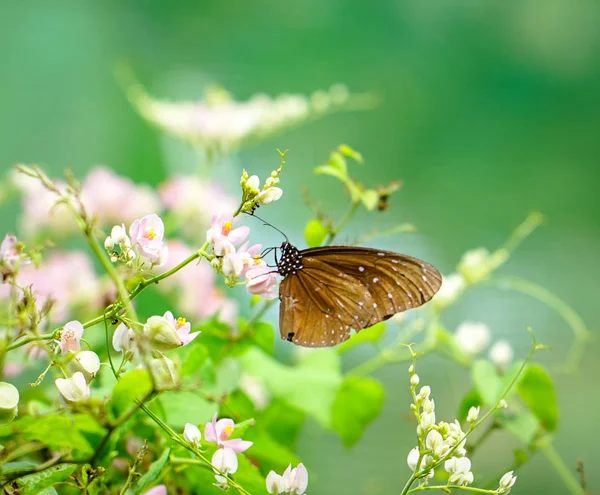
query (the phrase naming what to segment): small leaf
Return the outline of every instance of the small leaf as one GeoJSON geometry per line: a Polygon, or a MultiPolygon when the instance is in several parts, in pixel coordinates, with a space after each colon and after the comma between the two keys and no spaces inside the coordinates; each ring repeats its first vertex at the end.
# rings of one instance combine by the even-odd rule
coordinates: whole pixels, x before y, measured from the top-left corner
{"type": "Polygon", "coordinates": [[[148,373],[145,369],[138,369],[127,372],[117,383],[114,388],[111,403],[113,413],[117,418],[134,406],[135,399],[141,398],[151,390],[152,385],[150,377],[148,373]]]}
{"type": "Polygon", "coordinates": [[[490,361],[481,359],[474,362],[471,369],[471,375],[472,381],[484,404],[490,407],[495,405],[500,396],[503,391],[500,390],[500,378],[499,378],[495,367],[490,361]]]}
{"type": "Polygon", "coordinates": [[[475,389],[473,389],[464,396],[459,407],[458,418],[460,422],[465,422],[467,417],[468,412],[471,407],[477,407],[483,405],[483,401],[479,392],[475,389]]]}
{"type": "Polygon", "coordinates": [[[208,350],[205,346],[199,343],[195,343],[183,362],[181,369],[181,375],[183,376],[191,374],[197,372],[204,364],[208,358],[209,355],[208,350]]]}
{"type": "Polygon", "coordinates": [[[305,238],[306,242],[309,247],[316,247],[322,245],[329,232],[329,231],[318,219],[313,219],[308,222],[305,228],[305,238]]]}
{"type": "Polygon", "coordinates": [[[556,429],[559,414],[558,409],[554,385],[550,377],[544,368],[538,364],[532,364],[527,367],[517,387],[518,393],[522,399],[529,407],[533,413],[539,420],[541,424],[546,430],[551,432],[556,429]]]}
{"type": "Polygon", "coordinates": [[[23,477],[18,480],[21,489],[20,493],[23,495],[37,495],[43,490],[67,479],[76,470],[77,466],[73,464],[60,464],[37,473],[31,474],[23,477]]]}
{"type": "Polygon", "coordinates": [[[370,211],[374,210],[377,206],[379,202],[379,195],[377,191],[369,189],[362,192],[360,198],[364,206],[370,211]]]}
{"type": "Polygon", "coordinates": [[[23,433],[26,439],[40,441],[44,442],[49,448],[58,450],[65,449],[70,449],[79,450],[85,453],[91,453],[92,449],[89,443],[83,435],[76,429],[76,425],[72,417],[57,414],[35,418],[35,421],[23,428],[23,433]]]}
{"type": "Polygon", "coordinates": [[[347,164],[343,154],[337,151],[331,153],[327,164],[337,169],[347,177],[347,164]]]}
{"type": "Polygon", "coordinates": [[[340,435],[345,446],[350,447],[360,440],[364,430],[369,423],[378,416],[382,408],[385,394],[383,386],[376,380],[369,378],[350,377],[346,378],[338,390],[332,409],[332,426],[340,435]]]}
{"type": "Polygon", "coordinates": [[[385,323],[380,322],[355,334],[349,339],[336,347],[339,354],[342,354],[353,348],[366,343],[376,343],[382,338],[385,333],[386,325],[385,323]]]}
{"type": "Polygon", "coordinates": [[[136,493],[140,493],[147,485],[151,483],[157,479],[167,463],[169,459],[170,449],[166,448],[163,452],[159,458],[151,464],[146,473],[143,474],[138,481],[136,487],[136,493]]]}
{"type": "Polygon", "coordinates": [[[362,164],[363,162],[363,158],[361,154],[349,146],[347,145],[340,145],[338,149],[339,149],[340,153],[355,160],[358,163],[362,164]]]}
{"type": "Polygon", "coordinates": [[[328,175],[336,178],[340,180],[341,182],[346,183],[348,178],[346,174],[335,167],[327,164],[326,165],[322,165],[315,168],[315,173],[319,175],[328,175]]]}

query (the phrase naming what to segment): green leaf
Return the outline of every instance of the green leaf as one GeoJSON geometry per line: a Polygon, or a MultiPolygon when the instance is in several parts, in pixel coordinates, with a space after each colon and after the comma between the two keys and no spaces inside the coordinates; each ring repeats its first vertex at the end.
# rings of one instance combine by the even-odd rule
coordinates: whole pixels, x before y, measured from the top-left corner
{"type": "Polygon", "coordinates": [[[148,373],[145,369],[137,369],[128,372],[117,382],[114,388],[111,403],[111,407],[115,417],[118,417],[133,407],[135,399],[139,399],[148,393],[152,387],[151,379],[148,373]]]}
{"type": "Polygon", "coordinates": [[[497,373],[495,366],[490,361],[481,359],[474,362],[471,369],[471,375],[472,381],[484,404],[490,407],[495,405],[500,396],[503,392],[500,388],[501,381],[497,373]]]}
{"type": "Polygon", "coordinates": [[[530,445],[537,435],[539,428],[539,422],[532,412],[525,410],[524,411],[520,411],[504,421],[507,430],[509,431],[525,445],[530,445]]]}
{"type": "Polygon", "coordinates": [[[189,391],[178,391],[175,390],[161,393],[160,397],[154,400],[149,407],[160,417],[165,417],[168,424],[178,432],[182,432],[184,427],[187,422],[196,422],[209,421],[217,410],[218,406],[189,391]]]}
{"type": "Polygon", "coordinates": [[[361,154],[349,146],[347,145],[340,145],[339,148],[340,153],[345,156],[349,157],[355,160],[357,163],[362,164],[364,160],[361,154]]]}
{"type": "Polygon", "coordinates": [[[355,334],[348,340],[337,346],[336,349],[339,354],[342,354],[353,348],[366,343],[375,343],[379,341],[385,333],[386,323],[380,322],[355,334]]]}
{"type": "Polygon", "coordinates": [[[348,179],[347,174],[336,167],[326,164],[327,165],[322,165],[315,168],[315,173],[319,175],[328,175],[336,178],[340,180],[341,182],[346,183],[348,179]]]}
{"type": "Polygon", "coordinates": [[[558,409],[554,385],[550,377],[544,368],[538,364],[531,364],[526,369],[517,387],[518,393],[522,399],[529,407],[533,413],[539,420],[541,424],[546,430],[551,432],[556,429],[559,414],[558,409]]]}
{"type": "Polygon", "coordinates": [[[183,362],[181,369],[181,375],[183,376],[195,373],[202,367],[208,358],[209,355],[208,350],[203,344],[196,343],[192,348],[188,354],[183,362]]]}
{"type": "Polygon", "coordinates": [[[24,428],[22,432],[27,440],[34,440],[44,442],[51,449],[57,450],[66,448],[80,451],[86,454],[93,451],[89,443],[81,433],[76,428],[75,421],[71,417],[64,415],[52,415],[35,418],[34,422],[30,423],[24,428]]]}
{"type": "Polygon", "coordinates": [[[59,464],[43,471],[22,477],[17,482],[21,488],[20,494],[24,495],[37,495],[43,490],[67,479],[76,470],[77,466],[72,464],[59,464]]]}
{"type": "Polygon", "coordinates": [[[329,230],[317,219],[311,219],[307,224],[305,228],[305,238],[306,242],[309,247],[317,247],[322,245],[329,232],[329,230]]]}
{"type": "Polygon", "coordinates": [[[370,211],[374,210],[377,206],[379,202],[379,195],[377,191],[369,189],[362,192],[360,198],[364,206],[370,211]]]}
{"type": "Polygon", "coordinates": [[[332,349],[320,349],[312,352],[300,363],[294,367],[286,366],[255,347],[239,358],[243,367],[249,374],[262,379],[270,393],[275,397],[279,397],[287,403],[311,415],[324,427],[329,427],[331,423],[331,409],[337,388],[342,381],[340,359],[337,353],[332,349]]]}
{"type": "Polygon", "coordinates": [[[458,418],[460,422],[465,422],[467,417],[468,412],[471,407],[477,407],[483,405],[483,401],[479,392],[475,389],[473,389],[464,396],[459,407],[458,418]]]}
{"type": "Polygon", "coordinates": [[[289,405],[279,398],[274,398],[267,407],[262,411],[260,416],[257,420],[257,424],[261,425],[267,430],[271,437],[281,444],[293,447],[297,439],[305,419],[306,413],[295,407],[289,405]]]}
{"type": "Polygon", "coordinates": [[[259,348],[272,355],[274,351],[274,346],[275,332],[274,327],[270,324],[266,322],[258,322],[253,325],[251,332],[253,342],[257,344],[259,348]]]}
{"type": "Polygon", "coordinates": [[[332,409],[332,426],[340,435],[345,446],[350,447],[359,441],[367,425],[378,416],[382,408],[385,394],[383,386],[376,380],[369,378],[354,377],[350,376],[345,379],[338,391],[332,409]]]}
{"type": "Polygon", "coordinates": [[[157,479],[167,463],[169,459],[170,453],[170,449],[166,448],[163,452],[159,458],[150,465],[147,472],[142,475],[138,481],[135,489],[134,493],[140,493],[150,484],[157,479]]]}

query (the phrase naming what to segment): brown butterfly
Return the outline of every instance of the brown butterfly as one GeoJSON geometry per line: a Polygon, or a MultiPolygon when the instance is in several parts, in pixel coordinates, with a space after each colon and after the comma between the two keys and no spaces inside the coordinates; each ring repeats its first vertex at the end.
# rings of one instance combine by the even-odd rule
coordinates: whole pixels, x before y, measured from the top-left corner
{"type": "Polygon", "coordinates": [[[299,346],[312,347],[326,347],[335,345],[349,339],[352,329],[358,332],[403,311],[421,306],[431,299],[441,286],[442,276],[432,265],[413,257],[388,251],[359,247],[330,246],[299,250],[287,241],[281,245],[281,258],[276,260],[278,273],[284,277],[279,287],[280,311],[279,325],[281,337],[299,346]]]}

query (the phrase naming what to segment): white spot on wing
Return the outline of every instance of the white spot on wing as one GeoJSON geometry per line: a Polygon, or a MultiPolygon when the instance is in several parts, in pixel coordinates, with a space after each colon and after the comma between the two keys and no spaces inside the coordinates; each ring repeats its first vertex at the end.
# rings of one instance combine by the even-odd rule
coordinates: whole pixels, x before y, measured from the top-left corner
{"type": "Polygon", "coordinates": [[[364,272],[365,268],[363,266],[359,266],[358,269],[360,272],[364,272]]]}
{"type": "Polygon", "coordinates": [[[373,279],[373,283],[376,283],[380,280],[378,279],[380,278],[376,277],[374,278],[373,279]]]}

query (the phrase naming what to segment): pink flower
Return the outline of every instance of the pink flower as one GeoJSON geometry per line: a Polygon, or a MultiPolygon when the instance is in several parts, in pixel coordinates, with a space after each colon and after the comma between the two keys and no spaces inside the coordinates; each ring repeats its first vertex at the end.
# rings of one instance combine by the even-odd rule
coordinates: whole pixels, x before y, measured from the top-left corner
{"type": "Polygon", "coordinates": [[[82,324],[79,321],[75,320],[65,324],[61,334],[61,338],[59,344],[61,351],[63,355],[71,351],[76,351],[80,350],[80,342],[84,329],[82,324]]]}
{"type": "Polygon", "coordinates": [[[12,275],[19,266],[19,263],[28,264],[32,261],[27,257],[22,256],[23,244],[18,241],[17,237],[7,234],[0,245],[0,278],[4,275],[12,275]]]}
{"type": "Polygon", "coordinates": [[[246,287],[248,292],[253,295],[259,295],[267,299],[273,299],[278,296],[275,288],[277,284],[277,272],[275,269],[268,266],[263,262],[249,269],[246,273],[247,283],[246,287]]]}
{"type": "Polygon", "coordinates": [[[145,185],[137,185],[129,179],[118,175],[106,167],[99,166],[92,169],[88,174],[82,186],[82,201],[90,213],[95,216],[100,224],[131,222],[138,218],[160,209],[158,197],[150,187],[145,185]]]}
{"type": "Polygon", "coordinates": [[[228,418],[224,418],[217,421],[217,414],[215,414],[211,422],[206,424],[204,434],[205,439],[209,442],[216,442],[218,446],[223,448],[227,447],[231,449],[236,453],[241,453],[248,449],[254,443],[237,438],[235,439],[229,439],[235,427],[235,424],[233,420],[228,418]]]}
{"type": "Polygon", "coordinates": [[[192,333],[190,333],[191,329],[191,324],[187,322],[185,318],[181,317],[175,319],[173,315],[169,310],[164,315],[165,320],[175,329],[179,337],[183,343],[183,345],[186,345],[196,338],[201,332],[200,331],[192,333]]]}
{"type": "Polygon", "coordinates": [[[256,244],[250,247],[248,247],[249,242],[245,242],[238,250],[239,255],[244,265],[243,269],[240,275],[245,276],[248,270],[254,266],[258,266],[260,263],[261,257],[260,259],[259,253],[261,252],[262,246],[261,244],[256,244]]]}
{"type": "Polygon", "coordinates": [[[233,229],[233,216],[212,217],[211,227],[207,232],[207,238],[213,245],[214,252],[218,257],[235,251],[235,246],[243,242],[249,234],[249,227],[244,226],[233,229]]]}
{"type": "Polygon", "coordinates": [[[139,219],[135,220],[132,224],[129,230],[132,245],[137,247],[142,255],[153,263],[167,262],[165,255],[167,249],[163,242],[164,232],[164,226],[163,222],[157,214],[151,214],[139,219]]]}
{"type": "Polygon", "coordinates": [[[143,495],[167,495],[167,489],[165,485],[157,485],[149,490],[145,491],[143,495]]]}

